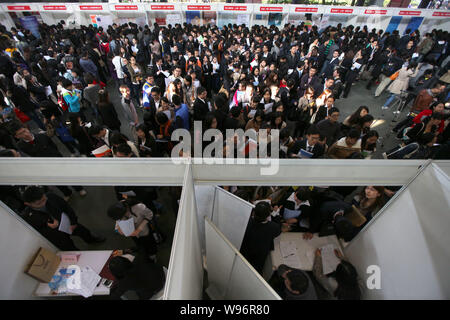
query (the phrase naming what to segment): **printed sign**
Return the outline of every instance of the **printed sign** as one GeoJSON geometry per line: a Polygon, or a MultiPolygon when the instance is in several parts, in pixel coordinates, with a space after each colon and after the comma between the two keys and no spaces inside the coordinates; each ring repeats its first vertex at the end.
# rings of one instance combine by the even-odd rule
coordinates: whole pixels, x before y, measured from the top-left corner
{"type": "Polygon", "coordinates": [[[247,9],[247,7],[245,6],[224,6],[224,10],[227,11],[246,11],[247,9]]]}
{"type": "Polygon", "coordinates": [[[115,9],[118,10],[138,10],[138,6],[136,5],[115,5],[115,9]]]}
{"type": "Polygon", "coordinates": [[[437,16],[446,17],[450,17],[450,12],[434,12],[432,16],[437,16]]]}
{"type": "Polygon", "coordinates": [[[102,5],[81,5],[79,6],[80,10],[89,10],[94,11],[99,10],[103,10],[103,9],[102,5]]]}
{"type": "Polygon", "coordinates": [[[408,11],[404,10],[399,12],[399,15],[414,16],[420,16],[421,12],[422,11],[408,11]]]}
{"type": "Polygon", "coordinates": [[[211,6],[209,5],[188,5],[187,8],[187,10],[211,10],[211,6]]]}
{"type": "Polygon", "coordinates": [[[66,6],[62,5],[49,6],[45,5],[43,6],[44,10],[50,11],[57,10],[65,10],[67,9],[66,6]]]}
{"type": "Polygon", "coordinates": [[[295,12],[318,12],[318,8],[314,8],[302,7],[296,7],[295,10],[295,12]]]}
{"type": "Polygon", "coordinates": [[[283,11],[283,7],[260,7],[260,11],[263,12],[281,12],[283,11]]]}
{"type": "Polygon", "coordinates": [[[353,9],[342,9],[332,8],[331,11],[331,13],[340,13],[349,14],[353,13],[353,9]]]}
{"type": "Polygon", "coordinates": [[[151,5],[151,10],[174,10],[175,8],[175,6],[173,5],[151,5]]]}
{"type": "Polygon", "coordinates": [[[10,10],[22,11],[31,10],[30,6],[7,6],[7,9],[10,10]]]}
{"type": "Polygon", "coordinates": [[[366,9],[364,13],[366,14],[377,15],[383,15],[387,14],[387,10],[370,10],[366,9]]]}

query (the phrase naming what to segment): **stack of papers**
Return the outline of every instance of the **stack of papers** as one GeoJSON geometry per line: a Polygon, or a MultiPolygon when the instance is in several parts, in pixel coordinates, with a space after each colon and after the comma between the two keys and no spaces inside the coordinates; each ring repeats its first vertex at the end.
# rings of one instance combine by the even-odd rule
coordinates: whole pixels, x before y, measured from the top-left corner
{"type": "Polygon", "coordinates": [[[92,296],[96,288],[98,283],[100,282],[101,278],[91,267],[87,266],[82,268],[81,269],[81,283],[80,288],[75,289],[71,289],[67,288],[67,292],[68,292],[81,295],[86,298],[92,296]]]}
{"type": "Polygon", "coordinates": [[[340,259],[338,258],[337,257],[334,251],[335,247],[333,244],[329,244],[320,248],[321,250],[323,274],[326,275],[335,271],[337,267],[340,263],[340,259]]]}
{"type": "Polygon", "coordinates": [[[62,232],[64,232],[68,234],[72,234],[72,230],[70,229],[71,223],[70,225],[70,220],[67,215],[63,212],[61,215],[61,221],[60,221],[58,230],[62,232]]]}
{"type": "Polygon", "coordinates": [[[135,227],[133,218],[131,218],[127,220],[121,220],[117,222],[118,225],[123,234],[127,237],[135,231],[135,227]]]}

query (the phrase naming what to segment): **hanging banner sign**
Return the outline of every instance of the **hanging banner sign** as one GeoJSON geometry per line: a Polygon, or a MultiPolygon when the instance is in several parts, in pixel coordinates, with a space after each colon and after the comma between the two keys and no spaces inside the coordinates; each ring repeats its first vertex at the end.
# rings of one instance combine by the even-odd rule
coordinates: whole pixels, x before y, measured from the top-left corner
{"type": "Polygon", "coordinates": [[[344,9],[332,8],[331,11],[331,13],[336,13],[351,14],[353,13],[353,9],[344,9]]]}
{"type": "Polygon", "coordinates": [[[191,11],[204,10],[211,10],[211,6],[209,5],[188,5],[187,8],[187,10],[191,11]]]}
{"type": "Polygon", "coordinates": [[[45,5],[43,6],[44,10],[49,11],[63,10],[67,10],[66,6],[62,5],[54,5],[48,6],[50,5],[45,5]]]}
{"type": "Polygon", "coordinates": [[[364,12],[364,14],[373,15],[385,15],[387,14],[387,10],[372,10],[366,9],[364,12]]]}
{"type": "Polygon", "coordinates": [[[81,5],[79,6],[80,10],[85,11],[102,11],[103,9],[102,5],[81,5]]]}
{"type": "Polygon", "coordinates": [[[175,8],[175,6],[173,5],[151,5],[151,10],[174,10],[175,8]]]}
{"type": "Polygon", "coordinates": [[[318,8],[314,8],[300,7],[296,7],[295,10],[295,12],[302,12],[311,13],[318,12],[318,8]]]}
{"type": "Polygon", "coordinates": [[[260,7],[260,12],[281,12],[283,11],[283,7],[260,7]]]}
{"type": "Polygon", "coordinates": [[[450,17],[450,12],[434,12],[432,16],[445,17],[450,17]]]}
{"type": "Polygon", "coordinates": [[[225,5],[224,8],[225,11],[245,11],[247,10],[247,6],[229,6],[225,5]]]}
{"type": "Polygon", "coordinates": [[[31,10],[30,6],[7,6],[8,11],[9,10],[18,11],[24,11],[31,10]]]}
{"type": "Polygon", "coordinates": [[[409,11],[403,10],[399,12],[399,15],[402,16],[419,16],[421,15],[421,11],[409,11]]]}
{"type": "Polygon", "coordinates": [[[115,5],[115,9],[118,10],[138,10],[138,6],[136,5],[115,5]]]}

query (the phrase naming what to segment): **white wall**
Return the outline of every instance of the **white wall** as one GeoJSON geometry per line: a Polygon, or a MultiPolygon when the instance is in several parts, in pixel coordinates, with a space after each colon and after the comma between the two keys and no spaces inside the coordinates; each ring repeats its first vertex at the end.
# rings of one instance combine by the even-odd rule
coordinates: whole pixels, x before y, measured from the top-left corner
{"type": "Polygon", "coordinates": [[[0,299],[36,299],[32,295],[40,282],[24,273],[24,271],[39,248],[43,247],[54,252],[58,251],[55,247],[19,217],[0,200],[0,255],[1,259],[0,266],[0,299]]]}
{"type": "Polygon", "coordinates": [[[381,290],[364,290],[364,299],[450,299],[450,234],[448,228],[450,224],[450,179],[444,172],[430,165],[389,205],[345,248],[345,254],[351,263],[355,265],[365,286],[368,275],[365,270],[371,265],[378,265],[381,269],[381,290]]]}

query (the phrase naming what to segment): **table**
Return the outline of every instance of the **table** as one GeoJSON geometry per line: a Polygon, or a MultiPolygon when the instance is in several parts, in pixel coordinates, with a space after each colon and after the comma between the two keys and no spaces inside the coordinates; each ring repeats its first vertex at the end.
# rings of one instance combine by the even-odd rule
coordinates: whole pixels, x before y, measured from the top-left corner
{"type": "MultiPolygon", "coordinates": [[[[62,251],[55,253],[59,256],[66,254],[80,254],[77,264],[80,268],[88,266],[92,268],[95,272],[99,274],[103,268],[105,264],[111,255],[113,251],[111,250],[106,250],[102,251],[62,251]]],[[[48,283],[40,283],[34,293],[35,296],[42,297],[58,297],[75,296],[79,295],[72,293],[64,293],[58,294],[52,293],[48,283]]],[[[101,283],[95,290],[93,295],[109,295],[110,290],[101,283]]],[[[65,264],[61,262],[57,270],[63,267],[68,267],[67,263],[65,264]]]]}
{"type": "MultiPolygon", "coordinates": [[[[267,280],[269,279],[278,266],[284,263],[281,253],[280,244],[281,241],[292,241],[296,248],[296,254],[300,262],[300,266],[299,269],[306,271],[312,271],[313,267],[315,251],[318,248],[328,244],[332,244],[337,248],[343,252],[341,244],[336,236],[332,235],[323,237],[319,237],[317,232],[314,234],[312,239],[308,240],[303,239],[303,233],[297,232],[283,232],[281,235],[274,239],[274,250],[270,252],[263,268],[263,278],[267,280]]],[[[290,266],[294,268],[299,266],[290,266]]]]}

